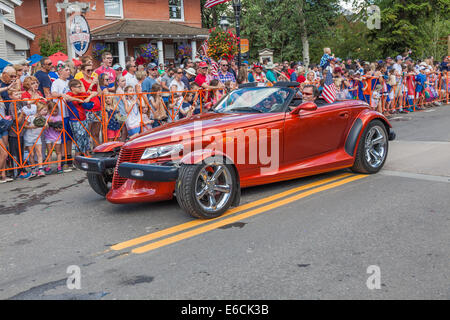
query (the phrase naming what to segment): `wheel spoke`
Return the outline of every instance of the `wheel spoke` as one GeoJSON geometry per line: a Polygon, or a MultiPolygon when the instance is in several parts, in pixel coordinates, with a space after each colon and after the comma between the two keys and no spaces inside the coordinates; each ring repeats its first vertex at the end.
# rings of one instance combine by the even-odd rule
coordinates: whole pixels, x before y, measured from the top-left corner
{"type": "Polygon", "coordinates": [[[213,209],[217,208],[216,207],[216,203],[217,205],[215,197],[213,194],[209,194],[209,207],[213,209]]]}
{"type": "Polygon", "coordinates": [[[381,155],[373,149],[371,149],[370,152],[370,154],[374,157],[376,161],[379,161],[381,159],[381,155]]]}
{"type": "Polygon", "coordinates": [[[219,165],[214,172],[211,178],[211,181],[216,181],[218,178],[222,173],[224,169],[222,165],[219,165]]]}
{"type": "Polygon", "coordinates": [[[214,190],[222,193],[229,193],[231,191],[231,187],[228,185],[215,185],[214,188],[214,190]]]}
{"type": "Polygon", "coordinates": [[[198,198],[199,200],[203,198],[207,192],[208,190],[207,186],[205,185],[200,192],[196,193],[197,200],[198,198]]]}
{"type": "Polygon", "coordinates": [[[372,145],[383,144],[385,143],[385,137],[382,135],[380,135],[380,136],[372,140],[372,145]]]}

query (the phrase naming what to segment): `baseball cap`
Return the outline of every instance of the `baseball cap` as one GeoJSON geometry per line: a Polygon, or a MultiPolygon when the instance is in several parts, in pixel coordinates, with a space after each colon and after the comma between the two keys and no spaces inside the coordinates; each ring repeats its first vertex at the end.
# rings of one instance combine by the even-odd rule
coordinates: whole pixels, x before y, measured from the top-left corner
{"type": "Polygon", "coordinates": [[[396,60],[403,60],[403,57],[400,55],[399,54],[396,58],[396,60]]]}
{"type": "Polygon", "coordinates": [[[199,58],[195,58],[194,61],[196,63],[202,62],[203,61],[199,58]]]}
{"type": "Polygon", "coordinates": [[[149,70],[157,68],[157,65],[154,63],[149,63],[147,67],[147,70],[149,70]]]}
{"type": "Polygon", "coordinates": [[[249,65],[249,62],[245,60],[241,63],[249,65]]]}
{"type": "Polygon", "coordinates": [[[193,68],[189,68],[185,70],[186,72],[187,73],[193,76],[197,75],[196,74],[195,70],[193,68]]]}
{"type": "Polygon", "coordinates": [[[208,66],[206,62],[202,61],[203,62],[200,62],[198,67],[201,68],[207,68],[208,66]]]}
{"type": "Polygon", "coordinates": [[[117,71],[119,71],[123,69],[120,64],[116,63],[118,64],[115,64],[112,68],[117,71]]]}

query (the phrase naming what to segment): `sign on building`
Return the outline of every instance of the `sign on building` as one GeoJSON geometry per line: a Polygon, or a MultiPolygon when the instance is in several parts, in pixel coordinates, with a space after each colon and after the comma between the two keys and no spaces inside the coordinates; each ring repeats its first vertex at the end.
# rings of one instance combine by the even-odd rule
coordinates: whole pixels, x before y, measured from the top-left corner
{"type": "Polygon", "coordinates": [[[90,29],[88,23],[84,17],[85,16],[75,14],[71,16],[69,24],[69,41],[75,55],[76,56],[80,56],[84,55],[87,51],[91,40],[90,29]]]}

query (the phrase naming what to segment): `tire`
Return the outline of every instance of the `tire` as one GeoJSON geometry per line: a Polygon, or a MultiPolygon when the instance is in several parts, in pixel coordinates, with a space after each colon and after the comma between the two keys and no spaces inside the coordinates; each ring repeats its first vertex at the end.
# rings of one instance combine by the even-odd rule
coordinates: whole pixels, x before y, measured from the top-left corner
{"type": "Polygon", "coordinates": [[[210,163],[205,162],[195,165],[181,165],[179,172],[179,176],[175,187],[176,197],[180,207],[192,216],[196,218],[205,219],[210,219],[218,217],[225,213],[233,203],[239,187],[237,183],[236,175],[234,169],[231,165],[220,163],[210,163]]]}
{"type": "Polygon", "coordinates": [[[108,182],[112,182],[112,177],[109,179],[107,175],[103,174],[103,175],[99,174],[89,173],[88,171],[87,176],[89,184],[94,191],[98,194],[104,197],[106,197],[107,193],[109,192],[110,188],[108,185],[108,182]]]}
{"type": "Polygon", "coordinates": [[[351,170],[358,173],[371,174],[377,173],[383,167],[387,157],[389,143],[388,134],[384,123],[379,120],[373,120],[366,127],[361,137],[357,150],[354,164],[351,170]]]}

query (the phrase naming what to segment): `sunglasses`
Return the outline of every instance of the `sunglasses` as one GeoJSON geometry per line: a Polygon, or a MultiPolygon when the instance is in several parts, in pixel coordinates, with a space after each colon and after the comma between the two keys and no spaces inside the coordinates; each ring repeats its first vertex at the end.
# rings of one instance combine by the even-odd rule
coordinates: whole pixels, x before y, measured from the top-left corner
{"type": "Polygon", "coordinates": [[[86,69],[86,72],[92,72],[94,70],[92,69],[86,69]]]}
{"type": "Polygon", "coordinates": [[[47,63],[44,65],[51,66],[52,64],[52,62],[48,63],[47,63]]]}
{"type": "Polygon", "coordinates": [[[223,64],[220,66],[228,66],[228,64],[223,64]]]}
{"type": "Polygon", "coordinates": [[[308,95],[313,95],[313,93],[304,92],[301,94],[305,95],[310,96],[308,95]]]}

